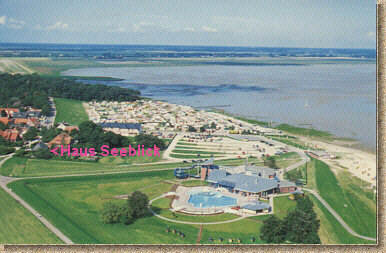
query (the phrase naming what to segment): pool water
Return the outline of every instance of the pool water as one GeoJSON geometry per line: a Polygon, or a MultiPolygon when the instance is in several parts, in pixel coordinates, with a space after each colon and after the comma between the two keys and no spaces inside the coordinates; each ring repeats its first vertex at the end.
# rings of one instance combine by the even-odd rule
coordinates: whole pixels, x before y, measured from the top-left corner
{"type": "Polygon", "coordinates": [[[194,207],[199,208],[216,207],[233,206],[237,205],[237,200],[234,198],[222,195],[221,193],[212,191],[208,191],[210,192],[201,192],[191,193],[188,202],[192,204],[194,207]]]}

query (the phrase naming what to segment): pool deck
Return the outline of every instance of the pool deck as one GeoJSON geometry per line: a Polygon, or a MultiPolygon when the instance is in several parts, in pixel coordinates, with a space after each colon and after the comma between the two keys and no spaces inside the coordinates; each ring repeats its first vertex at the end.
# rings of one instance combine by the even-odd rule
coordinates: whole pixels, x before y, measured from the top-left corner
{"type": "Polygon", "coordinates": [[[190,187],[178,186],[175,192],[176,197],[172,203],[171,208],[172,206],[172,211],[177,211],[190,214],[202,215],[217,214],[231,211],[231,206],[223,206],[209,207],[199,208],[188,202],[190,195],[192,191],[202,192],[206,192],[210,191],[219,192],[223,195],[229,197],[236,199],[237,203],[236,207],[237,206],[241,206],[248,203],[259,200],[255,197],[247,197],[232,193],[222,188],[218,188],[216,189],[208,186],[190,187]]]}

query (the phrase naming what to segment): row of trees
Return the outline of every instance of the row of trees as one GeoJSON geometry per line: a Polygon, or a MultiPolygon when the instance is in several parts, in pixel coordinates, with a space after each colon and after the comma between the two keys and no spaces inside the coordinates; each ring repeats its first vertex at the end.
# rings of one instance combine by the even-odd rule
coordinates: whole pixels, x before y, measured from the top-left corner
{"type": "Polygon", "coordinates": [[[110,147],[122,147],[130,145],[130,140],[126,137],[110,132],[104,132],[103,128],[91,121],[84,121],[79,126],[79,130],[73,130],[70,135],[73,137],[74,147],[96,148],[97,152],[99,149],[102,145],[107,145],[110,147]]]}
{"type": "Polygon", "coordinates": [[[111,202],[106,202],[103,206],[101,213],[101,219],[103,223],[107,224],[122,223],[127,225],[133,223],[137,219],[146,216],[148,213],[148,203],[149,201],[147,196],[140,191],[136,191],[129,196],[127,202],[123,205],[119,205],[115,203],[111,202]]]}
{"type": "MultiPolygon", "coordinates": [[[[215,122],[213,122],[209,125],[210,124],[206,124],[200,127],[199,130],[201,132],[205,132],[205,130],[210,129],[216,129],[217,125],[216,126],[215,122]]],[[[197,129],[194,127],[189,125],[188,127],[188,131],[191,132],[197,132],[197,129]]]]}
{"type": "Polygon", "coordinates": [[[317,216],[313,209],[313,202],[307,196],[303,197],[296,197],[297,204],[295,210],[289,212],[287,216],[282,220],[273,215],[265,221],[261,229],[261,239],[268,243],[283,243],[287,242],[303,244],[321,244],[318,234],[318,230],[320,226],[320,222],[317,218],[317,216]]]}
{"type": "MultiPolygon", "coordinates": [[[[84,121],[79,126],[79,130],[74,130],[70,133],[74,140],[74,147],[90,147],[98,148],[95,150],[99,151],[98,149],[103,145],[107,145],[112,148],[113,147],[117,148],[122,147],[128,147],[130,144],[133,145],[129,138],[120,135],[112,132],[104,132],[101,126],[96,124],[91,121],[84,121]]],[[[139,145],[144,145],[145,148],[152,147],[155,145],[162,150],[166,148],[164,141],[155,136],[143,134],[139,134],[134,138],[135,144],[139,145]]]]}
{"type": "Polygon", "coordinates": [[[98,84],[93,85],[80,83],[73,80],[65,79],[66,78],[43,77],[36,74],[28,75],[12,75],[5,73],[0,75],[0,107],[17,107],[21,109],[26,106],[30,106],[41,109],[44,115],[48,115],[50,111],[49,101],[48,96],[73,99],[85,101],[97,100],[98,101],[106,100],[111,101],[134,101],[139,98],[140,92],[135,90],[114,86],[110,86],[98,84]]]}

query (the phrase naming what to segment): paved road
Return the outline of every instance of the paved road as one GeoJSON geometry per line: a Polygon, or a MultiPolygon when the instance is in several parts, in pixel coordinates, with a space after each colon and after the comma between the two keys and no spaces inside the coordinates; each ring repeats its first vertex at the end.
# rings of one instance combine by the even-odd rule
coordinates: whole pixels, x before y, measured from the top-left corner
{"type": "MultiPolygon", "coordinates": [[[[66,244],[73,244],[73,242],[58,229],[53,225],[46,219],[41,215],[26,202],[22,199],[10,189],[6,186],[9,183],[19,179],[9,177],[1,176],[0,177],[0,187],[4,189],[7,193],[23,206],[28,210],[40,221],[51,231],[66,244]]],[[[6,160],[10,159],[13,155],[13,154],[8,157],[0,161],[0,168],[6,160]]]]}
{"type": "Polygon", "coordinates": [[[348,232],[354,236],[359,238],[372,241],[376,241],[376,238],[369,237],[360,235],[351,229],[344,221],[328,203],[315,191],[310,189],[302,188],[306,191],[309,192],[315,196],[328,210],[338,221],[345,229],[348,232]]]}
{"type": "Polygon", "coordinates": [[[174,137],[172,141],[169,145],[167,149],[163,152],[163,158],[169,160],[169,161],[173,161],[180,162],[181,160],[182,159],[178,159],[171,157],[170,158],[170,154],[175,147],[179,141],[183,136],[182,134],[178,133],[177,133],[175,137],[174,137]]]}

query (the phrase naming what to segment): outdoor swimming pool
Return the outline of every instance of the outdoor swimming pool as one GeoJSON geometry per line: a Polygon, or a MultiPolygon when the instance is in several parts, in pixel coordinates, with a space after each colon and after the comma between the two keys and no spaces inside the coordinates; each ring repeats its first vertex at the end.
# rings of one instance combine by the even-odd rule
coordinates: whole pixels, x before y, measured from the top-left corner
{"type": "Polygon", "coordinates": [[[202,191],[198,192],[194,192],[190,193],[190,196],[188,202],[192,204],[194,207],[198,208],[203,207],[201,208],[214,207],[218,207],[233,206],[237,205],[237,201],[236,199],[231,197],[225,196],[219,192],[211,191],[202,191]]]}

